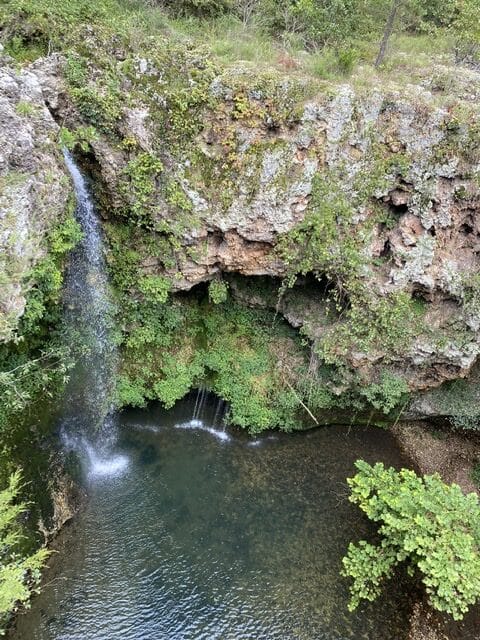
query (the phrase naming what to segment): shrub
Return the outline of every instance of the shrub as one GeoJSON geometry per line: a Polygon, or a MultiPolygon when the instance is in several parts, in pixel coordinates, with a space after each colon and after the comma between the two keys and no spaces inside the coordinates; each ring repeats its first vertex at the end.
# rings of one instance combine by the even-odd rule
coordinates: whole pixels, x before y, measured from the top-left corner
{"type": "Polygon", "coordinates": [[[402,378],[396,376],[387,371],[380,376],[380,380],[367,386],[362,389],[361,393],[375,409],[381,410],[385,414],[389,414],[394,408],[398,406],[402,399],[406,397],[409,390],[406,381],[402,378]]]}
{"type": "Polygon", "coordinates": [[[130,209],[128,213],[138,224],[151,224],[151,210],[153,206],[157,180],[163,169],[163,163],[151,154],[146,152],[141,152],[130,160],[123,171],[123,180],[120,185],[120,192],[130,203],[130,209]]]}
{"type": "Polygon", "coordinates": [[[209,284],[208,293],[210,301],[216,304],[220,304],[226,301],[228,296],[228,284],[221,280],[212,280],[209,284]]]}
{"type": "Polygon", "coordinates": [[[457,620],[462,619],[467,610],[480,596],[480,505],[476,494],[464,495],[458,486],[444,484],[438,474],[419,477],[412,470],[403,469],[399,472],[380,463],[373,466],[361,460],[356,462],[358,473],[347,481],[351,489],[350,501],[358,505],[372,521],[379,523],[380,543],[373,545],[363,540],[356,544],[351,543],[343,563],[342,575],[352,578],[350,610],[354,610],[362,600],[374,601],[380,594],[382,582],[393,575],[394,569],[400,562],[406,562],[409,574],[418,574],[426,590],[429,602],[437,610],[449,613],[457,620]]]}
{"type": "Polygon", "coordinates": [[[209,16],[211,17],[222,13],[231,8],[231,2],[228,0],[165,0],[159,4],[162,4],[167,8],[174,11],[176,15],[182,15],[186,16],[190,15],[201,16],[209,16]]]}
{"type": "Polygon", "coordinates": [[[92,126],[81,126],[72,131],[65,127],[61,127],[59,135],[61,145],[70,150],[74,150],[78,146],[85,154],[89,151],[91,143],[96,140],[98,136],[94,127],[92,126]]]}
{"type": "Polygon", "coordinates": [[[10,614],[27,604],[40,578],[40,571],[48,555],[47,549],[41,549],[32,555],[26,556],[19,553],[23,538],[22,529],[19,523],[20,518],[27,510],[27,504],[18,501],[18,495],[21,490],[21,474],[17,472],[11,476],[8,487],[0,492],[0,635],[4,634],[6,625],[10,614]]]}
{"type": "Polygon", "coordinates": [[[152,303],[158,303],[162,304],[166,302],[171,288],[171,283],[166,277],[157,275],[148,275],[141,278],[138,285],[139,289],[145,297],[146,300],[152,303]]]}

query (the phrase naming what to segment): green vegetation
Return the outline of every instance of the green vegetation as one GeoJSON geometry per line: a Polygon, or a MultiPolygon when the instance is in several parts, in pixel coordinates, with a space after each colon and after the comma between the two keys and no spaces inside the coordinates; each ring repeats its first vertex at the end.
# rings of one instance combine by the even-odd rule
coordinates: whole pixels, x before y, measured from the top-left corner
{"type": "Polygon", "coordinates": [[[155,214],[155,182],[157,178],[163,170],[163,166],[160,160],[157,159],[148,153],[142,152],[130,160],[124,170],[125,179],[121,184],[121,192],[130,204],[125,214],[134,217],[138,222],[149,226],[152,218],[155,214]]]}
{"type": "MultiPolygon", "coordinates": [[[[365,239],[371,230],[372,219],[367,219],[363,225],[356,224],[353,233],[352,222],[355,203],[348,200],[347,196],[339,187],[341,180],[339,176],[318,174],[314,178],[311,199],[304,219],[280,239],[277,251],[288,269],[283,290],[293,285],[299,276],[312,273],[318,278],[327,277],[336,287],[330,291],[332,306],[338,310],[339,318],[316,344],[316,351],[326,364],[342,367],[348,366],[346,358],[352,350],[367,353],[381,353],[385,364],[389,363],[389,355],[407,349],[415,337],[424,330],[422,325],[423,307],[406,292],[400,291],[380,294],[365,280],[369,267],[363,251],[365,239]]],[[[379,381],[362,392],[374,407],[388,413],[392,410],[408,390],[405,382],[397,379],[386,370],[379,381]]],[[[364,196],[358,196],[368,202],[379,180],[386,181],[388,174],[386,166],[396,165],[395,171],[401,171],[398,157],[380,161],[370,175],[364,196]]]]}
{"type": "Polygon", "coordinates": [[[19,115],[27,118],[31,116],[35,113],[35,109],[34,105],[27,101],[22,100],[17,103],[16,108],[16,113],[19,115]]]}
{"type": "Polygon", "coordinates": [[[80,229],[70,212],[66,219],[53,229],[47,237],[45,257],[38,262],[29,274],[29,290],[25,311],[22,317],[15,341],[0,346],[0,439],[3,430],[14,421],[14,416],[22,411],[39,394],[50,394],[61,389],[71,361],[68,352],[54,329],[58,330],[61,320],[60,298],[63,280],[63,268],[65,256],[75,245],[81,237],[80,229]]]}
{"type": "Polygon", "coordinates": [[[384,580],[392,577],[395,567],[405,562],[410,575],[418,576],[426,591],[430,604],[436,609],[450,614],[456,620],[462,619],[468,608],[480,598],[480,504],[476,494],[464,495],[458,486],[444,484],[438,474],[419,477],[412,471],[405,469],[398,472],[379,463],[372,466],[363,461],[356,461],[357,474],[347,481],[351,488],[350,501],[359,506],[369,519],[379,524],[380,541],[375,545],[362,540],[357,544],[350,543],[342,574],[353,579],[350,608],[355,609],[362,600],[374,600],[380,595],[384,580]]]}
{"type": "MultiPolygon", "coordinates": [[[[208,293],[201,288],[188,294],[170,294],[178,268],[168,240],[162,235],[137,226],[133,220],[129,223],[105,225],[110,248],[108,259],[112,281],[118,296],[118,326],[123,328],[119,337],[123,364],[118,387],[118,405],[143,405],[149,400],[159,400],[169,407],[193,388],[204,383],[231,404],[229,422],[256,431],[276,426],[288,430],[312,423],[311,412],[322,422],[342,411],[353,420],[355,415],[373,412],[388,414],[393,421],[397,416],[396,407],[404,406],[408,397],[408,387],[403,379],[386,369],[377,380],[368,385],[345,366],[339,356],[315,370],[309,370],[310,351],[307,345],[274,314],[278,293],[273,282],[265,289],[249,280],[244,284],[251,293],[258,288],[258,295],[271,306],[271,311],[248,309],[229,297],[229,282],[215,277],[208,285],[208,293]],[[174,270],[171,279],[158,274],[163,268],[174,270]],[[344,387],[340,395],[331,389],[344,387]]],[[[396,325],[403,339],[412,325],[400,315],[398,326],[385,311],[379,314],[378,328],[363,319],[366,329],[392,342],[401,339],[394,333],[396,325]]],[[[304,239],[296,245],[311,251],[304,239]]],[[[312,250],[313,255],[322,255],[321,248],[312,250]]],[[[361,337],[360,328],[355,336],[359,342],[361,337]]],[[[325,236],[318,232],[319,244],[325,236]]],[[[335,267],[340,266],[340,259],[335,259],[335,267]]]]}
{"type": "Polygon", "coordinates": [[[476,487],[480,489],[480,464],[478,461],[474,466],[472,470],[471,475],[473,481],[476,486],[476,487]]]}
{"type": "MultiPolygon", "coordinates": [[[[5,0],[0,7],[0,39],[20,66],[50,52],[62,52],[63,72],[71,111],[59,132],[59,145],[87,153],[97,144],[112,171],[110,193],[99,193],[107,222],[108,263],[118,305],[117,338],[122,354],[116,398],[119,407],[159,400],[168,408],[194,388],[205,384],[229,403],[228,421],[255,433],[274,426],[289,431],[343,410],[355,422],[357,412],[396,419],[408,400],[409,384],[398,372],[398,359],[408,352],[414,338],[430,330],[424,324],[425,305],[405,290],[374,286],[373,269],[388,268],[388,247],[373,259],[365,250],[374,234],[395,228],[397,214],[380,198],[406,180],[414,159],[397,147],[396,140],[378,142],[370,131],[361,144],[370,145],[364,167],[353,177],[347,166],[324,159],[322,144],[298,147],[298,155],[319,163],[307,209],[296,227],[279,239],[275,255],[287,268],[280,296],[291,292],[300,278],[328,281],[325,327],[316,334],[305,325],[300,336],[276,316],[277,291],[268,291],[268,310],[250,309],[235,300],[226,274],[188,293],[172,293],[177,288],[188,287],[188,268],[201,251],[209,251],[210,234],[197,243],[195,234],[204,213],[213,203],[217,217],[227,210],[241,189],[247,203],[258,194],[266,153],[271,155],[277,199],[282,196],[296,167],[282,159],[297,132],[306,101],[317,93],[319,109],[330,104],[338,84],[357,69],[356,82],[372,86],[371,80],[403,73],[410,83],[419,56],[478,65],[480,8],[477,0],[406,0],[397,18],[385,63],[376,71],[373,66],[392,1],[388,0],[189,0],[156,2],[112,0],[5,0]],[[352,354],[365,364],[354,368],[352,354]]],[[[379,595],[382,581],[403,561],[423,581],[432,605],[459,618],[480,595],[478,501],[430,475],[421,480],[414,473],[358,463],[350,497],[379,527],[381,540],[377,546],[364,541],[350,547],[343,573],[353,578],[352,608],[379,595]]],[[[27,306],[14,340],[0,346],[0,479],[5,483],[20,461],[20,451],[30,437],[31,406],[37,400],[55,403],[64,388],[75,354],[64,345],[60,301],[66,255],[81,238],[71,210],[46,239],[43,257],[29,273],[27,306]]],[[[28,599],[45,554],[28,555],[15,524],[26,506],[16,498],[22,488],[18,474],[0,496],[0,535],[4,535],[0,591],[0,617],[28,599]]],[[[471,112],[446,104],[445,139],[435,150],[435,161],[446,161],[460,150],[469,161],[478,156],[478,127],[471,112]],[[465,141],[465,123],[472,124],[465,141]]],[[[462,285],[462,314],[478,315],[480,308],[479,276],[467,274],[462,285]]],[[[452,414],[458,426],[478,427],[478,414],[469,410],[452,414]]],[[[15,108],[20,118],[35,118],[35,109],[22,99],[15,108]]],[[[467,189],[459,186],[455,199],[468,200],[467,189]]],[[[351,101],[352,123],[356,127],[358,103],[351,101]]],[[[352,166],[363,150],[351,145],[352,166]]],[[[437,87],[448,88],[449,77],[438,77],[437,87]]]]}
{"type": "Polygon", "coordinates": [[[6,625],[11,614],[26,606],[40,579],[40,571],[50,553],[43,548],[30,555],[25,555],[22,546],[24,539],[24,535],[22,531],[21,518],[27,512],[29,505],[18,500],[22,487],[22,480],[21,475],[18,471],[9,478],[8,487],[0,492],[0,635],[4,635],[6,625]]]}
{"type": "Polygon", "coordinates": [[[480,383],[478,366],[475,366],[470,374],[467,378],[448,381],[443,384],[437,389],[432,390],[430,393],[432,400],[438,408],[438,412],[448,418],[452,428],[464,431],[478,431],[480,424],[480,383]]]}
{"type": "Polygon", "coordinates": [[[361,390],[361,394],[365,396],[371,406],[387,415],[393,410],[398,407],[402,400],[408,399],[408,386],[405,380],[387,371],[382,374],[378,383],[373,383],[365,387],[361,390]]]}
{"type": "Polygon", "coordinates": [[[118,403],[143,406],[148,400],[160,400],[166,407],[170,407],[191,389],[205,383],[215,392],[230,403],[230,422],[255,432],[274,427],[290,430],[301,426],[302,408],[294,394],[281,376],[288,375],[278,367],[279,356],[293,368],[303,362],[302,349],[294,333],[281,323],[272,328],[273,315],[244,308],[230,301],[226,304],[220,300],[212,301],[192,294],[181,298],[154,302],[152,298],[137,300],[129,305],[124,297],[123,303],[129,306],[124,311],[128,327],[122,338],[123,362],[118,389],[118,403]]]}
{"type": "MultiPolygon", "coordinates": [[[[65,219],[50,231],[45,244],[45,255],[31,271],[28,277],[28,292],[25,312],[21,320],[14,340],[0,345],[0,445],[2,453],[0,464],[0,482],[3,486],[19,466],[23,466],[28,484],[18,484],[18,490],[33,503],[25,512],[23,519],[28,537],[15,551],[15,560],[20,574],[25,557],[28,566],[28,554],[38,547],[39,539],[37,526],[40,516],[47,522],[51,511],[47,486],[51,470],[50,451],[41,445],[50,434],[51,426],[49,419],[58,404],[74,362],[75,345],[66,343],[62,336],[62,315],[61,294],[65,256],[79,240],[80,232],[70,210],[65,213],[65,219]]],[[[20,601],[23,592],[19,591],[20,601]]]]}
{"type": "Polygon", "coordinates": [[[224,303],[227,299],[228,295],[228,284],[221,280],[212,280],[209,284],[209,290],[208,292],[210,301],[216,304],[224,303]]]}
{"type": "MultiPolygon", "coordinates": [[[[199,45],[206,45],[223,64],[240,60],[280,67],[294,73],[301,72],[331,79],[349,73],[359,64],[373,64],[391,4],[390,0],[280,0],[184,0],[180,2],[140,0],[101,0],[93,4],[87,0],[68,0],[56,4],[50,0],[7,0],[0,9],[0,22],[6,23],[4,36],[7,52],[20,61],[30,61],[51,50],[68,49],[84,35],[83,24],[102,26],[105,43],[108,39],[106,24],[112,25],[118,34],[134,33],[136,38],[144,41],[151,36],[166,35],[172,41],[184,42],[192,39],[199,45]]],[[[480,9],[476,0],[451,0],[442,3],[438,0],[406,0],[396,20],[390,55],[384,69],[390,73],[395,66],[403,70],[407,59],[414,68],[419,54],[450,54],[469,62],[478,62],[479,24],[480,9]]],[[[88,87],[82,92],[85,67],[77,57],[75,63],[69,62],[68,77],[76,83],[79,92],[78,99],[84,101],[87,109],[94,105],[99,117],[98,125],[109,128],[116,119],[115,100],[102,92],[90,95],[88,87]],[[105,112],[111,116],[104,121],[105,112]]],[[[88,44],[85,40],[81,47],[85,56],[88,44]]]]}
{"type": "MultiPolygon", "coordinates": [[[[298,123],[306,99],[322,87],[322,101],[331,99],[331,86],[307,77],[311,73],[337,81],[361,63],[364,70],[374,61],[390,5],[388,0],[360,2],[356,0],[283,2],[227,0],[185,0],[180,3],[103,0],[94,4],[81,0],[55,4],[48,0],[8,0],[0,10],[4,46],[21,62],[28,61],[40,50],[61,51],[65,54],[64,74],[71,100],[84,122],[65,123],[59,138],[64,145],[85,150],[98,138],[104,138],[116,159],[114,194],[103,193],[105,211],[113,221],[120,215],[126,226],[121,240],[110,235],[112,274],[121,297],[131,296],[137,305],[167,304],[173,278],[182,278],[182,266],[203,251],[202,246],[185,246],[184,238],[199,226],[203,209],[193,203],[199,197],[227,209],[238,194],[239,180],[248,173],[252,180],[248,197],[255,198],[265,152],[281,152],[284,140],[271,141],[271,130],[287,131],[298,123]],[[125,125],[133,109],[144,114],[146,127],[129,128],[125,125]],[[245,152],[239,128],[255,135],[255,140],[245,152]],[[261,59],[262,63],[254,73],[244,61],[261,59]],[[143,269],[141,261],[154,265],[143,269]]],[[[288,269],[285,287],[291,286],[299,275],[311,273],[332,280],[330,299],[337,318],[314,345],[324,373],[315,379],[319,394],[312,393],[313,382],[309,379],[305,389],[310,402],[321,409],[353,402],[355,409],[367,406],[390,415],[407,400],[407,384],[390,368],[392,355],[407,351],[414,337],[424,331],[424,306],[404,291],[378,292],[367,285],[373,267],[381,268],[385,258],[368,259],[364,250],[376,224],[391,228],[396,219],[375,201],[374,194],[394,185],[407,174],[413,159],[372,138],[371,161],[356,177],[349,191],[343,190],[344,170],[339,166],[317,174],[308,211],[298,226],[280,241],[278,250],[288,269]],[[356,378],[348,359],[353,347],[371,361],[382,361],[382,370],[365,380],[356,378]],[[359,207],[377,207],[378,213],[358,223],[359,207]],[[336,404],[329,389],[335,379],[337,388],[348,388],[336,404]]],[[[460,24],[474,9],[469,2],[427,3],[423,0],[409,0],[398,17],[392,50],[414,52],[410,58],[403,56],[400,66],[403,71],[426,45],[427,37],[443,52],[453,52],[460,24]]],[[[209,301],[221,305],[227,293],[216,280],[210,286],[209,301]]],[[[288,166],[275,178],[279,191],[289,183],[288,166]]],[[[388,57],[381,74],[396,70],[395,56],[388,57]]],[[[121,322],[127,334],[132,322],[124,313],[121,322]]]]}
{"type": "Polygon", "coordinates": [[[72,151],[78,147],[78,148],[85,153],[89,151],[92,142],[97,139],[97,132],[93,126],[81,126],[72,131],[65,127],[61,127],[59,135],[61,145],[72,151]]]}

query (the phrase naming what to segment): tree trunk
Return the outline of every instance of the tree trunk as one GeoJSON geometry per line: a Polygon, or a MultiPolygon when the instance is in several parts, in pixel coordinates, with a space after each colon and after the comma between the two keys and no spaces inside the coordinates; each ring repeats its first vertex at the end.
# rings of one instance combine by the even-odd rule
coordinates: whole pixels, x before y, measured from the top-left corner
{"type": "Polygon", "coordinates": [[[392,4],[385,28],[379,52],[376,59],[375,63],[375,67],[377,67],[382,63],[386,53],[389,39],[392,33],[397,13],[402,0],[392,0],[392,4]]]}

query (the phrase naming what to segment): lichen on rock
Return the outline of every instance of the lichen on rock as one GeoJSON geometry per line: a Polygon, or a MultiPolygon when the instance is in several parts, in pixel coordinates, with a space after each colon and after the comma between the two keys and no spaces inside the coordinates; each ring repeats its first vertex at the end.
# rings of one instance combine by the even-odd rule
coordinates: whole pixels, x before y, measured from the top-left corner
{"type": "Polygon", "coordinates": [[[25,297],[32,283],[30,276],[31,270],[46,253],[45,238],[63,216],[71,191],[61,157],[57,139],[59,129],[46,105],[43,85],[40,77],[31,69],[16,70],[7,56],[2,56],[0,62],[0,201],[0,342],[11,339],[25,310],[25,297]]]}
{"type": "MultiPolygon", "coordinates": [[[[352,389],[382,405],[377,394],[396,379],[412,393],[423,392],[468,375],[480,352],[477,285],[479,231],[475,222],[479,204],[479,109],[468,101],[467,84],[476,93],[479,75],[467,69],[448,83],[459,95],[439,97],[439,80],[427,79],[400,89],[388,81],[372,88],[343,83],[307,82],[300,77],[276,71],[257,71],[241,63],[222,70],[205,51],[160,38],[150,42],[148,52],[135,48],[125,35],[111,37],[91,29],[81,47],[56,60],[53,74],[51,57],[36,62],[28,72],[45,84],[44,93],[55,113],[73,132],[92,125],[97,133],[88,143],[111,248],[109,262],[121,295],[142,299],[144,278],[161,278],[172,296],[213,279],[236,275],[273,278],[281,284],[275,309],[303,333],[317,366],[335,369],[330,388],[335,395],[352,389]],[[313,305],[301,303],[298,284],[312,277],[329,284],[313,305]],[[296,293],[288,294],[289,287],[297,281],[296,293]],[[113,248],[121,242],[124,254],[113,248]]],[[[128,339],[129,318],[121,319],[128,339]]],[[[438,68],[438,78],[451,72],[438,68]]]]}

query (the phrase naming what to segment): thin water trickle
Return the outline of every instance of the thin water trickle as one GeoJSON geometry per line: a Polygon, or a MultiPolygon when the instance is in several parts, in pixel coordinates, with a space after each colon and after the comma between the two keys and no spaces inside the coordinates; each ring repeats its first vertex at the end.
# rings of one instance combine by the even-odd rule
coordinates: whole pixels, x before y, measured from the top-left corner
{"type": "Polygon", "coordinates": [[[77,453],[84,464],[88,478],[117,474],[126,467],[126,461],[113,453],[117,435],[117,425],[112,406],[112,398],[117,362],[117,352],[112,336],[114,321],[114,309],[110,297],[107,273],[103,250],[102,232],[87,181],[79,169],[70,153],[64,149],[65,162],[73,182],[76,199],[75,217],[83,233],[82,239],[71,254],[65,281],[64,293],[65,317],[69,338],[82,348],[82,354],[73,372],[66,393],[60,431],[64,447],[77,453]]]}

